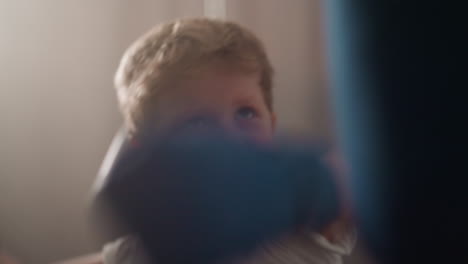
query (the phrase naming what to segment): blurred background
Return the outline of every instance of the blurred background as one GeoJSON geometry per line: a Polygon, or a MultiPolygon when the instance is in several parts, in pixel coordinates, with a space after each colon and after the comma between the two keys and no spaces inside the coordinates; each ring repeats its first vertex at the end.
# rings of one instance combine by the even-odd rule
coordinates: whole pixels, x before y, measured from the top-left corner
{"type": "Polygon", "coordinates": [[[86,218],[87,195],[105,153],[121,121],[112,84],[113,75],[122,54],[132,41],[157,23],[182,17],[217,15],[243,24],[256,33],[264,42],[275,69],[275,107],[278,114],[280,130],[295,134],[305,134],[315,139],[329,141],[333,140],[332,125],[328,109],[322,33],[320,29],[320,6],[318,0],[251,0],[247,1],[158,0],[0,0],[0,246],[17,256],[25,263],[47,263],[97,251],[103,246],[97,242],[95,233],[86,218]]]}

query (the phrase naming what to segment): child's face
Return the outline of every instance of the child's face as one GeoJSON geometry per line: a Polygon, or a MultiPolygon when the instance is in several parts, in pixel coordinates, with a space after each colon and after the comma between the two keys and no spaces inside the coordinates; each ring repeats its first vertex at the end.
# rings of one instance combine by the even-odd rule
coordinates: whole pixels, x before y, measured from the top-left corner
{"type": "Polygon", "coordinates": [[[159,100],[156,105],[155,130],[158,135],[169,136],[181,133],[193,133],[214,130],[239,138],[247,139],[259,142],[267,142],[272,139],[275,125],[275,116],[267,107],[259,82],[260,78],[258,74],[233,73],[226,70],[216,69],[204,73],[195,78],[179,81],[177,85],[161,92],[158,96],[159,100]]]}

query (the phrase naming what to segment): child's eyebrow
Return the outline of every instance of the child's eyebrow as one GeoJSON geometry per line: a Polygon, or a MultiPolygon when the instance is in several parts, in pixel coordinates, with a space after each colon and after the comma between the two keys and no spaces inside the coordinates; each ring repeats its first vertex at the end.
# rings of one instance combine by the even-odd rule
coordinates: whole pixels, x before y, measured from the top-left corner
{"type": "Polygon", "coordinates": [[[171,123],[173,124],[170,126],[176,129],[186,123],[196,118],[208,118],[212,115],[208,109],[202,108],[193,108],[191,109],[186,109],[177,113],[174,117],[171,123]]]}
{"type": "Polygon", "coordinates": [[[213,112],[207,107],[196,105],[186,105],[183,109],[178,112],[178,116],[179,120],[182,117],[200,116],[206,116],[211,114],[209,113],[213,112]]]}
{"type": "Polygon", "coordinates": [[[241,98],[236,99],[233,103],[236,106],[248,104],[246,105],[250,105],[254,104],[257,100],[257,98],[256,97],[252,95],[248,95],[241,98]]]}

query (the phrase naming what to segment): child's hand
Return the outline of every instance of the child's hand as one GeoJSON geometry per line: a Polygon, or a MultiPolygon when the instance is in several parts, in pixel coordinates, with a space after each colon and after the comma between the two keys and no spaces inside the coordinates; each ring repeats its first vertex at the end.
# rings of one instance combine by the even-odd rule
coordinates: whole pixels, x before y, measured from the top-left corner
{"type": "Polygon", "coordinates": [[[332,170],[334,175],[337,187],[339,189],[338,193],[341,206],[340,205],[341,210],[339,218],[334,221],[320,232],[331,242],[336,242],[345,234],[353,229],[352,204],[351,199],[349,171],[348,167],[340,151],[336,148],[334,148],[325,156],[324,160],[332,170]]]}

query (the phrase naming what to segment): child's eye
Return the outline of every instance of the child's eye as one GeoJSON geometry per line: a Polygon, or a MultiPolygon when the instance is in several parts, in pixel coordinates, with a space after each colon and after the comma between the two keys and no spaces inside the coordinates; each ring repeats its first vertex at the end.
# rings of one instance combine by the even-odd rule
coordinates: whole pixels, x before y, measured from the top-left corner
{"type": "Polygon", "coordinates": [[[257,113],[253,108],[249,107],[243,107],[239,109],[238,109],[236,113],[236,119],[247,120],[252,119],[256,117],[257,117],[257,113]]]}

